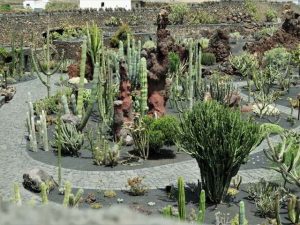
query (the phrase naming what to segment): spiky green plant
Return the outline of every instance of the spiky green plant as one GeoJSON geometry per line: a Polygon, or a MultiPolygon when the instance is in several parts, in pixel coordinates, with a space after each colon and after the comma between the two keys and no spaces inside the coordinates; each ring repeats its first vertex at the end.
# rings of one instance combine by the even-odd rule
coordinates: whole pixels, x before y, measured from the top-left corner
{"type": "Polygon", "coordinates": [[[217,203],[221,202],[227,192],[231,180],[237,173],[240,167],[245,161],[249,154],[261,141],[259,130],[259,126],[249,120],[245,120],[241,118],[241,113],[221,105],[215,101],[210,101],[205,103],[201,102],[195,105],[192,110],[185,113],[181,116],[181,132],[177,144],[179,148],[189,154],[197,160],[200,170],[203,187],[207,196],[210,201],[217,203]]]}
{"type": "Polygon", "coordinates": [[[41,197],[43,206],[44,205],[48,204],[48,195],[47,190],[48,192],[47,188],[48,189],[46,184],[43,182],[42,182],[40,187],[41,191],[41,197]]]}
{"type": "Polygon", "coordinates": [[[199,204],[199,211],[197,220],[200,225],[204,223],[205,219],[206,207],[206,197],[204,189],[203,191],[202,189],[200,193],[199,204]]]}

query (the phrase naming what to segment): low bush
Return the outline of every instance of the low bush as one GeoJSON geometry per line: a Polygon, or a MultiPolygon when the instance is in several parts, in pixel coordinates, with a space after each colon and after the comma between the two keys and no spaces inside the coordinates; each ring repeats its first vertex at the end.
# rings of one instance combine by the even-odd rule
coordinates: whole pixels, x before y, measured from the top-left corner
{"type": "Polygon", "coordinates": [[[216,16],[205,11],[197,11],[197,12],[190,15],[189,24],[197,25],[198,24],[215,24],[219,22],[217,17],[216,16]]]}
{"type": "Polygon", "coordinates": [[[65,2],[50,2],[48,3],[47,4],[45,10],[49,12],[52,11],[69,10],[74,9],[78,9],[79,7],[77,3],[65,2]]]}
{"type": "Polygon", "coordinates": [[[266,13],[265,17],[266,15],[266,21],[269,22],[275,22],[275,21],[277,17],[277,12],[275,10],[271,9],[269,9],[266,13]]]}
{"type": "Polygon", "coordinates": [[[115,48],[119,47],[119,42],[122,41],[123,41],[124,46],[125,50],[127,46],[127,35],[132,33],[130,27],[126,24],[124,24],[119,27],[119,28],[115,33],[111,39],[110,42],[111,47],[115,48]]]}
{"type": "Polygon", "coordinates": [[[189,11],[189,8],[187,4],[185,3],[175,3],[170,5],[171,10],[170,16],[169,16],[172,23],[175,24],[182,24],[184,23],[185,15],[187,15],[189,11]]]}

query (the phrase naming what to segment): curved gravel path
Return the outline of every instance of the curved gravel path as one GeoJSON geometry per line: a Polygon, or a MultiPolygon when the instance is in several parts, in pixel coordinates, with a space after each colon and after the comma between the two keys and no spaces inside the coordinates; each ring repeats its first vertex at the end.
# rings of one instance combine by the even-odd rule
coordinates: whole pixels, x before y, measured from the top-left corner
{"type": "MultiPolygon", "coordinates": [[[[0,193],[5,198],[11,197],[13,182],[21,183],[23,173],[33,168],[40,168],[51,174],[55,179],[57,176],[57,168],[32,159],[25,150],[26,148],[26,141],[24,137],[26,133],[25,122],[27,107],[26,101],[28,92],[31,92],[33,101],[42,98],[46,96],[46,88],[40,84],[42,83],[37,79],[24,83],[16,84],[17,92],[13,100],[9,103],[0,108],[0,193]]],[[[176,183],[178,176],[183,176],[187,182],[196,182],[200,177],[199,169],[195,160],[191,160],[183,162],[149,168],[121,171],[81,171],[66,169],[62,169],[62,177],[63,181],[68,180],[72,183],[73,187],[78,187],[92,189],[112,189],[117,190],[124,189],[128,178],[136,176],[145,176],[145,183],[150,188],[161,188],[171,183],[176,183]]],[[[279,178],[278,174],[270,170],[258,168],[254,169],[242,170],[238,173],[243,177],[243,183],[255,182],[263,177],[267,180],[279,178]]],[[[28,199],[32,198],[33,194],[22,188],[21,192],[23,199],[28,199]]],[[[252,154],[259,152],[267,146],[264,141],[252,154]]],[[[53,77],[53,82],[59,80],[59,75],[53,77]]],[[[53,89],[59,88],[53,85],[53,89]]],[[[242,81],[236,84],[241,85],[242,81]]],[[[275,141],[278,137],[274,137],[275,141]]]]}

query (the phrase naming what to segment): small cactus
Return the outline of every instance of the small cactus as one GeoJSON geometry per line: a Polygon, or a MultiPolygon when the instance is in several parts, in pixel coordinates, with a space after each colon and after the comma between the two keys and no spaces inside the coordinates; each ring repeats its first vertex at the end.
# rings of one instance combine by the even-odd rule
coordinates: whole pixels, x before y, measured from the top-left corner
{"type": "Polygon", "coordinates": [[[186,218],[186,213],[185,196],[185,185],[183,177],[179,177],[178,180],[178,208],[179,216],[180,220],[185,220],[186,218]]]}

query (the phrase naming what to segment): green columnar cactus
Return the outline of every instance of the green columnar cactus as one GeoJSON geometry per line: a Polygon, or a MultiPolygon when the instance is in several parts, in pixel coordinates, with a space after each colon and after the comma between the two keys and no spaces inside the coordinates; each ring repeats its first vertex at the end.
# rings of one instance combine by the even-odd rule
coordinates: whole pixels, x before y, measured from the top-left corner
{"type": "Polygon", "coordinates": [[[291,195],[288,200],[287,208],[288,210],[288,216],[289,220],[293,223],[295,223],[296,219],[296,205],[297,199],[295,195],[291,195]]]}
{"type": "Polygon", "coordinates": [[[50,30],[48,25],[47,32],[47,36],[45,54],[46,62],[45,60],[46,65],[46,69],[44,68],[43,67],[41,63],[37,58],[32,49],[31,52],[31,57],[34,69],[40,80],[45,87],[46,85],[47,91],[47,96],[50,97],[51,91],[51,76],[55,74],[60,68],[63,61],[64,56],[64,52],[62,55],[59,63],[51,72],[50,63],[51,65],[50,40],[50,30]],[[46,81],[42,78],[42,74],[46,76],[46,81]]]}
{"type": "Polygon", "coordinates": [[[83,100],[84,86],[84,82],[86,63],[86,58],[87,46],[87,42],[86,37],[85,37],[82,44],[81,50],[81,54],[80,71],[80,78],[78,94],[77,105],[77,112],[79,117],[82,117],[83,109],[83,100]]]}
{"type": "Polygon", "coordinates": [[[41,128],[40,130],[41,134],[40,134],[42,138],[43,146],[44,151],[49,151],[48,133],[47,128],[47,123],[46,114],[44,110],[42,110],[42,112],[40,116],[40,128],[41,128]]]}
{"type": "Polygon", "coordinates": [[[80,200],[84,193],[84,190],[83,189],[79,189],[76,194],[74,200],[74,206],[77,206],[80,200]]]}
{"type": "Polygon", "coordinates": [[[300,211],[300,199],[298,198],[297,197],[296,206],[296,214],[295,223],[298,224],[299,223],[300,211]]]}
{"type": "Polygon", "coordinates": [[[143,58],[141,59],[141,63],[140,72],[141,70],[140,79],[140,84],[141,88],[140,93],[140,111],[141,115],[143,115],[147,112],[148,108],[148,103],[147,105],[148,97],[148,93],[147,76],[147,63],[145,58],[143,58]]]}
{"type": "Polygon", "coordinates": [[[24,52],[24,39],[22,34],[21,38],[19,52],[19,76],[22,77],[24,73],[25,65],[24,59],[25,61],[24,52]]]}
{"type": "Polygon", "coordinates": [[[118,54],[119,58],[124,58],[124,46],[122,41],[119,41],[119,49],[118,54]]]}
{"type": "Polygon", "coordinates": [[[18,206],[21,206],[22,205],[22,201],[20,191],[19,186],[16,182],[14,185],[14,200],[13,198],[14,203],[18,206]]]}
{"type": "Polygon", "coordinates": [[[77,113],[76,97],[74,94],[73,94],[71,96],[71,101],[72,111],[75,116],[77,113]]]}
{"type": "Polygon", "coordinates": [[[193,60],[193,41],[191,40],[189,44],[189,60],[188,77],[189,84],[187,88],[187,89],[189,93],[188,96],[189,105],[189,109],[192,109],[194,102],[194,77],[193,60]]]}
{"type": "Polygon", "coordinates": [[[68,207],[69,205],[69,201],[72,190],[72,187],[70,182],[68,181],[66,181],[64,188],[64,196],[63,205],[64,207],[68,207]]]}
{"type": "Polygon", "coordinates": [[[179,177],[178,180],[178,208],[179,216],[180,220],[185,220],[186,218],[186,214],[185,191],[185,185],[183,177],[179,177]]]}
{"type": "Polygon", "coordinates": [[[33,105],[31,101],[31,96],[28,92],[29,98],[28,102],[29,112],[27,112],[27,119],[26,119],[29,136],[30,145],[30,149],[35,152],[37,151],[37,141],[36,137],[35,122],[34,114],[33,105]]]}
{"type": "Polygon", "coordinates": [[[41,194],[42,204],[44,205],[48,204],[47,188],[47,185],[43,182],[42,182],[40,187],[41,189],[41,194]]]}
{"type": "Polygon", "coordinates": [[[66,95],[62,95],[61,97],[61,101],[63,106],[64,112],[66,114],[70,114],[69,106],[68,105],[68,101],[66,95]]]}
{"type": "Polygon", "coordinates": [[[61,167],[62,147],[62,130],[61,125],[62,121],[61,120],[61,116],[59,112],[57,123],[58,140],[57,141],[57,151],[58,173],[58,185],[60,189],[62,186],[62,180],[61,171],[62,165],[61,167]]]}
{"type": "Polygon", "coordinates": [[[102,32],[94,22],[93,22],[91,26],[90,27],[87,23],[87,48],[90,55],[91,56],[92,64],[95,66],[98,60],[101,53],[102,48],[103,44],[103,36],[102,32]]]}
{"type": "Polygon", "coordinates": [[[79,131],[82,131],[86,125],[91,114],[95,103],[96,103],[97,99],[98,85],[100,74],[100,72],[99,63],[97,62],[94,69],[93,80],[93,82],[92,80],[93,85],[90,98],[88,104],[88,106],[83,118],[82,119],[80,124],[78,128],[79,131]]]}
{"type": "Polygon", "coordinates": [[[172,206],[171,205],[167,205],[169,206],[164,207],[162,211],[164,217],[169,217],[167,218],[172,217],[173,212],[172,211],[172,206]]]}
{"type": "Polygon", "coordinates": [[[137,65],[138,67],[137,62],[137,51],[134,49],[133,48],[132,55],[132,73],[134,87],[135,85],[136,87],[137,77],[138,68],[137,65]]]}
{"type": "Polygon", "coordinates": [[[206,200],[205,191],[203,190],[201,190],[199,202],[199,207],[198,222],[199,224],[203,224],[205,219],[206,205],[206,200]]]}
{"type": "Polygon", "coordinates": [[[13,76],[17,75],[16,74],[16,73],[17,57],[15,43],[16,39],[15,41],[16,37],[15,39],[16,36],[15,33],[12,33],[11,44],[11,55],[12,59],[11,66],[11,71],[10,71],[13,76]]]}
{"type": "Polygon", "coordinates": [[[277,225],[281,225],[280,210],[280,196],[278,192],[275,197],[275,207],[276,221],[277,225]]]}
{"type": "Polygon", "coordinates": [[[240,201],[239,206],[239,225],[246,225],[245,220],[246,222],[245,213],[245,209],[244,202],[242,201],[240,201]]]}

